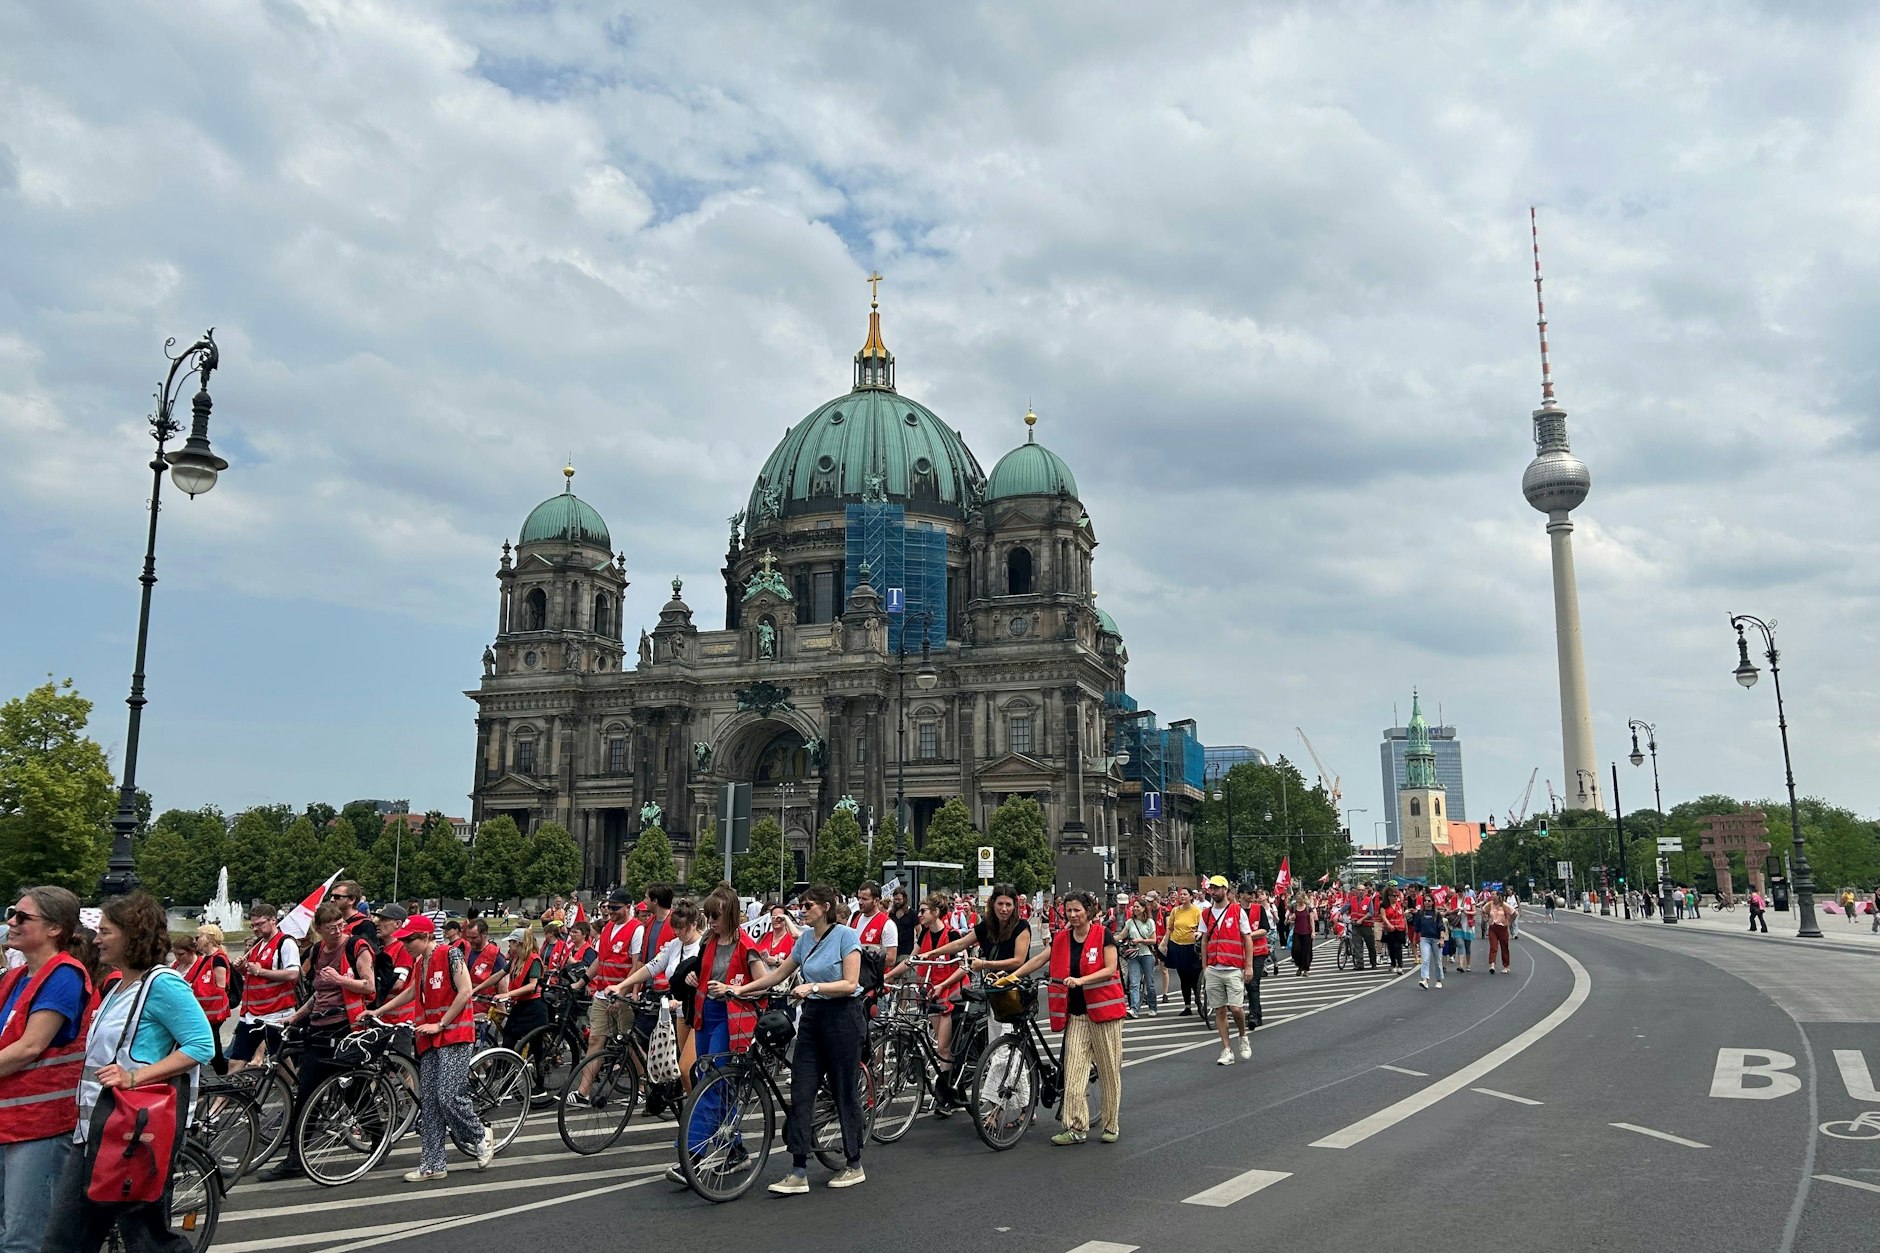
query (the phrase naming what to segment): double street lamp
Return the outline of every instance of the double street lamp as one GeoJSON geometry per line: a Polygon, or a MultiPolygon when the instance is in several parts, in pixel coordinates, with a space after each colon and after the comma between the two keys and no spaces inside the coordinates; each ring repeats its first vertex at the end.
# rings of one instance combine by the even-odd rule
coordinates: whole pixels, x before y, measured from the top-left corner
{"type": "Polygon", "coordinates": [[[1745,627],[1752,626],[1759,630],[1765,641],[1765,656],[1770,668],[1776,699],[1792,827],[1792,886],[1797,898],[1800,915],[1799,937],[1819,938],[1822,934],[1817,924],[1814,906],[1815,885],[1805,850],[1787,732],[1787,726],[1779,676],[1779,653],[1773,638],[1774,623],[1754,616],[1737,614],[1731,616],[1730,622],[1738,634],[1739,663],[1734,672],[1737,682],[1746,689],[1754,686],[1760,673],[1749,657],[1745,627]]]}
{"type": "Polygon", "coordinates": [[[898,774],[895,813],[896,822],[895,839],[896,873],[904,888],[908,879],[905,854],[908,820],[905,791],[906,775],[906,666],[908,654],[908,629],[910,622],[918,621],[920,625],[921,661],[915,676],[916,687],[922,691],[931,691],[938,684],[938,674],[932,662],[930,636],[931,610],[904,614],[899,639],[897,674],[899,710],[897,736],[898,774]]]}
{"type": "Polygon", "coordinates": [[[171,356],[174,338],[165,341],[164,353],[171,365],[157,396],[157,409],[148,422],[157,447],[150,465],[153,475],[145,556],[140,581],[142,589],[133,674],[127,703],[130,708],[117,811],[113,821],[113,845],[106,873],[101,877],[98,892],[104,898],[126,894],[137,887],[132,837],[138,824],[136,774],[142,711],[145,704],[145,669],[152,590],[155,584],[154,557],[163,473],[167,469],[176,488],[192,498],[211,490],[228,463],[213,452],[207,435],[212,403],[207,387],[210,375],[220,364],[212,328],[181,354],[171,356]],[[182,387],[193,374],[199,383],[191,403],[192,426],[182,449],[166,451],[167,442],[184,430],[173,414],[182,387]]]}
{"type": "MultiPolygon", "coordinates": [[[[1658,835],[1663,834],[1665,816],[1662,801],[1655,737],[1655,725],[1636,719],[1628,719],[1628,728],[1631,734],[1631,750],[1627,758],[1634,767],[1642,766],[1648,752],[1652,763],[1655,809],[1659,817],[1658,835]],[[1640,749],[1639,734],[1641,730],[1646,733],[1647,740],[1644,752],[1640,749]]],[[[1671,891],[1666,875],[1656,875],[1661,919],[1668,924],[1674,924],[1676,920],[1674,910],[1665,908],[1671,901],[1671,891]]],[[[1658,865],[1658,854],[1654,854],[1654,866],[1658,865]]],[[[1664,865],[1670,866],[1667,858],[1664,865]]]]}

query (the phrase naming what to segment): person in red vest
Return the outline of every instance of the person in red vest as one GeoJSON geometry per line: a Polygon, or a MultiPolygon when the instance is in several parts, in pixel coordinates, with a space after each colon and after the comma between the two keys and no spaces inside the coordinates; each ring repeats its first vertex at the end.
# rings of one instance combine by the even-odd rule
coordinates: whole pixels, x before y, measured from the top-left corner
{"type": "Polygon", "coordinates": [[[221,928],[214,924],[203,924],[197,928],[195,943],[196,956],[184,975],[210,1023],[215,1049],[212,1067],[219,1074],[227,1072],[222,1042],[222,1028],[231,1015],[229,980],[232,967],[228,957],[221,928]]]}
{"type": "MultiPolygon", "coordinates": [[[[1097,898],[1089,892],[1070,893],[1064,900],[1066,926],[1054,935],[1049,949],[1034,956],[1016,970],[1016,978],[1049,963],[1048,1007],[1052,1029],[1063,1032],[1064,1074],[1079,1078],[1065,1084],[1062,1108],[1063,1129],[1050,1142],[1059,1146],[1085,1143],[1089,1127],[1085,1077],[1094,1060],[1098,1074],[1101,1096],[1102,1143],[1115,1143],[1120,1137],[1122,1030],[1126,1003],[1116,939],[1093,921],[1098,907],[1097,898]]],[[[997,1057],[989,1052],[984,1066],[997,1066],[997,1057]]]]}
{"type": "MultiPolygon", "coordinates": [[[[372,915],[377,926],[380,947],[374,958],[375,984],[385,991],[382,1000],[388,1002],[408,985],[414,976],[415,960],[399,935],[411,916],[405,908],[389,902],[375,910],[372,915]]],[[[411,1022],[416,1020],[416,1008],[408,1004],[398,1010],[382,1009],[377,1016],[383,1021],[394,1024],[411,1022]]]]}
{"type": "MultiPolygon", "coordinates": [[[[289,1020],[289,1027],[305,1025],[310,1048],[296,1062],[297,1107],[303,1107],[317,1083],[340,1068],[332,1058],[337,1044],[361,1018],[375,990],[372,947],[361,938],[350,934],[343,928],[350,908],[342,902],[329,899],[314,912],[312,935],[316,938],[303,960],[303,979],[310,992],[289,1020]]],[[[284,1157],[260,1176],[267,1182],[293,1178],[304,1173],[293,1138],[289,1136],[284,1157]]]]}
{"type": "Polygon", "coordinates": [[[6,1185],[0,1192],[0,1249],[36,1250],[50,1221],[56,1184],[67,1163],[78,1112],[77,1096],[85,1060],[87,1026],[91,1017],[92,981],[83,963],[70,953],[79,928],[79,899],[61,887],[35,887],[24,892],[10,914],[6,950],[25,959],[0,976],[0,1174],[6,1185]]]}
{"type": "Polygon", "coordinates": [[[481,1124],[468,1092],[469,1065],[476,1046],[470,1007],[473,989],[470,972],[460,953],[436,942],[434,920],[421,914],[410,919],[394,933],[413,958],[413,980],[378,1011],[378,1016],[394,1014],[409,1002],[417,1009],[417,1023],[414,1032],[419,1065],[421,1155],[418,1167],[404,1175],[406,1182],[421,1183],[446,1177],[445,1152],[447,1130],[462,1150],[476,1157],[478,1170],[486,1169],[495,1155],[495,1133],[481,1124]]]}
{"type": "Polygon", "coordinates": [[[245,991],[239,1019],[227,1056],[231,1070],[240,1070],[279,1049],[281,1027],[292,1017],[296,1007],[296,984],[299,977],[300,951],[297,942],[279,929],[276,907],[262,902],[250,908],[250,928],[253,939],[241,963],[245,991]]]}
{"type": "Polygon", "coordinates": [[[608,896],[609,918],[599,928],[588,983],[592,998],[589,1013],[590,1060],[583,1068],[581,1078],[568,1100],[578,1103],[587,1101],[602,1052],[600,1045],[614,1035],[629,1034],[635,1016],[631,1000],[615,998],[615,991],[635,970],[633,947],[641,926],[633,917],[634,896],[623,888],[615,888],[608,896]]]}
{"type": "Polygon", "coordinates": [[[494,1003],[508,970],[508,964],[501,948],[489,939],[487,918],[477,917],[468,920],[465,925],[465,960],[472,979],[473,991],[473,1013],[485,1014],[494,1003]]]}
{"type": "Polygon", "coordinates": [[[1240,1061],[1252,1059],[1246,1007],[1246,986],[1253,976],[1253,948],[1252,925],[1246,913],[1234,899],[1223,876],[1209,878],[1210,904],[1203,909],[1199,930],[1203,956],[1203,975],[1206,1003],[1212,1008],[1222,1048],[1216,1064],[1225,1066],[1234,1064],[1235,1052],[1230,1042],[1228,1026],[1230,1016],[1238,1028],[1238,1048],[1240,1061]]]}
{"type": "Polygon", "coordinates": [[[543,954],[544,967],[551,974],[563,968],[568,960],[568,945],[563,933],[563,922],[559,919],[544,919],[543,954]]]}
{"type": "MultiPolygon", "coordinates": [[[[1358,943],[1362,944],[1368,956],[1368,968],[1376,969],[1378,965],[1377,943],[1380,900],[1378,893],[1372,890],[1370,883],[1361,884],[1350,900],[1351,923],[1355,929],[1354,934],[1358,943]]],[[[1354,969],[1362,968],[1354,957],[1354,969]]]]}

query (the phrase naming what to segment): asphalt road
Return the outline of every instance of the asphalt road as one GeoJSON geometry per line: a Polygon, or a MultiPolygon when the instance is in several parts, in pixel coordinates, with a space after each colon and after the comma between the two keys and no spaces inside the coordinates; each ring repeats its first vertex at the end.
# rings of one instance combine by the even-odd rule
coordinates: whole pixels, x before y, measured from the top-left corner
{"type": "Polygon", "coordinates": [[[636,1243],[722,1239],[772,1250],[819,1249],[868,1229],[928,1231],[949,1250],[1112,1252],[1280,1243],[1400,1229],[1448,1245],[1473,1233],[1527,1232],[1585,1247],[1721,1252],[1880,1248],[1880,970],[1868,953],[1819,951],[1791,943],[1610,925],[1566,914],[1516,940],[1512,974],[1475,973],[1449,976],[1440,992],[1385,975],[1336,976],[1324,959],[1309,980],[1268,979],[1268,1027],[1256,1034],[1254,1062],[1223,1068],[1190,1018],[1127,1023],[1122,1142],[1054,1149],[1044,1123],[1008,1154],[990,1154],[961,1120],[921,1120],[900,1144],[866,1148],[867,1185],[782,1199],[760,1192],[714,1208],[659,1178],[670,1157],[671,1123],[637,1124],[624,1145],[592,1159],[564,1152],[549,1121],[534,1122],[486,1175],[455,1165],[448,1180],[419,1189],[397,1179],[415,1148],[347,1190],[245,1183],[232,1195],[217,1249],[397,1247],[403,1253],[631,1238],[636,1243]]]}

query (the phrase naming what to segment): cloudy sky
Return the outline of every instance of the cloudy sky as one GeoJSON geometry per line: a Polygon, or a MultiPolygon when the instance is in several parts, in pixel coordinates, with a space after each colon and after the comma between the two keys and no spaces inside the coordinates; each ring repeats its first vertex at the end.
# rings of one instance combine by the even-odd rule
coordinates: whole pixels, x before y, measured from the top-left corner
{"type": "MultiPolygon", "coordinates": [[[[1779,619],[1799,787],[1872,815],[1880,810],[1876,327],[1880,327],[1880,16],[1859,4],[728,4],[701,6],[343,0],[73,0],[0,8],[0,239],[0,696],[68,674],[98,703],[97,737],[120,750],[148,482],[145,416],[167,338],[218,328],[213,443],[233,465],[209,496],[165,499],[141,776],[162,807],[388,796],[464,813],[479,654],[496,627],[495,560],[569,456],[628,561],[630,634],[682,575],[707,626],[728,516],[786,426],[846,386],[874,266],[901,387],[960,428],[988,469],[1037,408],[1040,438],[1071,462],[1100,535],[1098,585],[1132,645],[1131,688],[1164,718],[1197,717],[1204,739],[1303,757],[1298,725],[1342,777],[1360,837],[1382,816],[1376,744],[1415,684],[1463,734],[1470,818],[1513,805],[1533,768],[1563,786],[1545,523],[1519,495],[1538,387],[1527,207],[1539,205],[1559,392],[1596,485],[1575,532],[1598,753],[1623,759],[1628,717],[1657,723],[1667,804],[1710,791],[1773,796],[1783,784],[1771,688],[1738,689],[1730,610],[1779,619]]],[[[1650,803],[1650,773],[1621,765],[1627,808],[1650,803]]]]}

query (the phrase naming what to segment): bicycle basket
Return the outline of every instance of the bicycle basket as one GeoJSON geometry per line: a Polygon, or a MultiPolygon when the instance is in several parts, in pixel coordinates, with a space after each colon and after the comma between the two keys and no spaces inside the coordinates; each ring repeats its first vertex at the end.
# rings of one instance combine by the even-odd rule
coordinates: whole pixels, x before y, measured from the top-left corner
{"type": "Polygon", "coordinates": [[[370,1027],[350,1034],[341,1040],[335,1048],[334,1060],[341,1065],[353,1067],[366,1065],[383,1051],[391,1029],[383,1027],[370,1027]]]}
{"type": "Polygon", "coordinates": [[[1037,999],[1036,984],[1020,981],[1008,986],[988,986],[986,990],[986,1000],[995,1019],[1001,1022],[1017,1022],[1032,1016],[1036,1009],[1037,999]]]}
{"type": "Polygon", "coordinates": [[[786,1009],[772,1008],[759,1015],[755,1029],[756,1038],[770,1049],[782,1050],[789,1045],[795,1035],[795,1026],[791,1015],[786,1009]]]}

